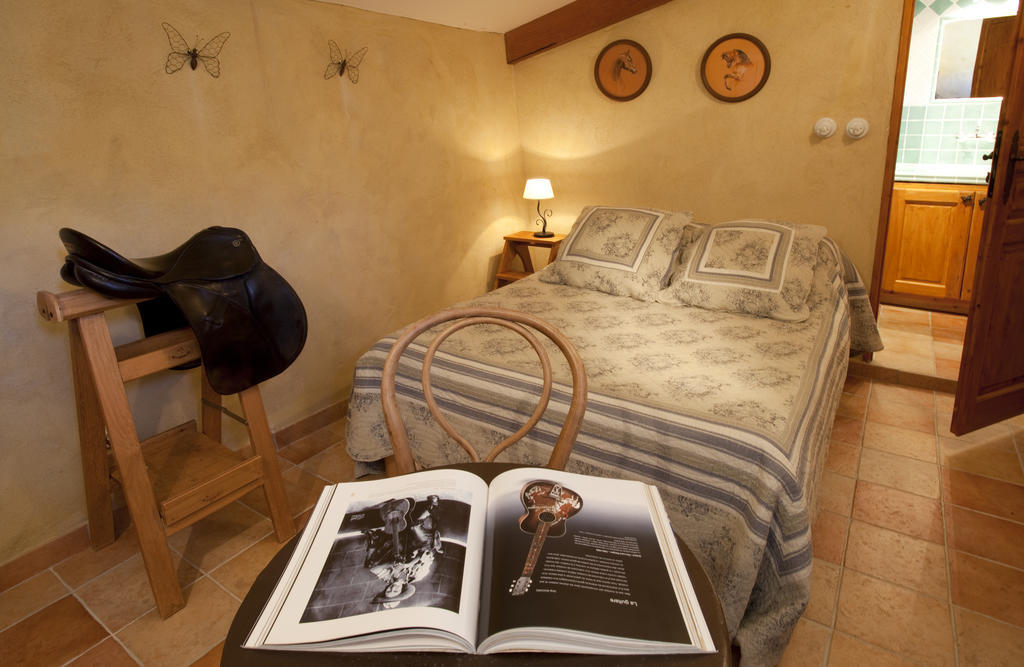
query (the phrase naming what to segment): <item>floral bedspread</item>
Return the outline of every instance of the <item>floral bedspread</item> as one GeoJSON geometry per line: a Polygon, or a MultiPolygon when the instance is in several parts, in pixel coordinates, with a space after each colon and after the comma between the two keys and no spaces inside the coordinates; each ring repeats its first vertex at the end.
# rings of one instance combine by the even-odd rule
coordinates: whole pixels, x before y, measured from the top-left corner
{"type": "MultiPolygon", "coordinates": [[[[814,490],[822,468],[853,339],[858,350],[882,349],[861,280],[831,242],[823,243],[809,301],[811,316],[804,322],[791,322],[643,301],[527,278],[461,305],[498,306],[532,313],[554,324],[574,343],[585,362],[589,386],[587,411],[567,469],[587,474],[643,480],[659,487],[676,532],[685,539],[707,571],[722,602],[730,632],[741,649],[744,664],[776,664],[809,598],[814,490]]],[[[540,370],[534,352],[522,338],[500,327],[480,326],[461,330],[446,342],[434,363],[435,396],[456,430],[484,451],[525,422],[535,406],[540,370]]],[[[380,340],[358,361],[349,409],[348,452],[367,469],[391,453],[380,405],[380,372],[395,335],[380,340]]],[[[420,390],[419,367],[429,339],[410,346],[399,372],[398,389],[406,424],[417,460],[426,467],[466,460],[466,454],[432,422],[420,390]]],[[[571,390],[558,383],[544,418],[521,443],[507,450],[500,459],[543,465],[558,434],[571,390]]],[[[553,344],[550,350],[557,380],[567,381],[568,370],[553,344]]]]}

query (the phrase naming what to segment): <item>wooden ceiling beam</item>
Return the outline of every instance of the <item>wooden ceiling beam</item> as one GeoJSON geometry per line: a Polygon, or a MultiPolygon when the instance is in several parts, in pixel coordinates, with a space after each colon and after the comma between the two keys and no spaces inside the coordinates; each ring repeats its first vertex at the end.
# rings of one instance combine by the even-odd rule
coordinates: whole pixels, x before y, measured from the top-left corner
{"type": "Polygon", "coordinates": [[[672,0],[578,0],[504,33],[507,63],[512,64],[620,21],[666,3],[672,0]]]}

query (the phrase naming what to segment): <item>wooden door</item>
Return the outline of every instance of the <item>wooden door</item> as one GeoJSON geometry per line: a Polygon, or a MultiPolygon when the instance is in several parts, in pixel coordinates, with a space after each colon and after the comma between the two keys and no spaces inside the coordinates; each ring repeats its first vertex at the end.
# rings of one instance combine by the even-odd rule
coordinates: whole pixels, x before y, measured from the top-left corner
{"type": "Polygon", "coordinates": [[[976,273],[974,293],[970,308],[951,429],[959,435],[1024,412],[1024,150],[1021,136],[1024,132],[1024,19],[1024,3],[1019,4],[1009,86],[1003,102],[997,147],[976,273]]]}
{"type": "Polygon", "coordinates": [[[894,187],[882,279],[882,289],[888,292],[930,297],[960,299],[965,255],[971,224],[975,193],[955,186],[897,183],[894,187]]]}
{"type": "Polygon", "coordinates": [[[1009,68],[1011,60],[1008,56],[1013,44],[1014,15],[983,19],[973,74],[971,97],[1004,97],[1010,73],[1009,68]]]}

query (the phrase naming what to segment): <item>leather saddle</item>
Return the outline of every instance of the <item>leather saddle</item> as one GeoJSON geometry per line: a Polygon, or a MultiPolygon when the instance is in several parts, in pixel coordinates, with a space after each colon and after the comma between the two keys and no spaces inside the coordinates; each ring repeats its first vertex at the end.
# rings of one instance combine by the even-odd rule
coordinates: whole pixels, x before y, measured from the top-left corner
{"type": "Polygon", "coordinates": [[[292,287],[261,259],[248,236],[240,228],[210,227],[197,233],[179,247],[161,256],[129,260],[89,236],[67,227],[58,232],[68,254],[60,273],[64,280],[114,298],[153,299],[137,304],[146,337],[188,326],[194,331],[210,384],[219,394],[235,394],[281,373],[297,358],[307,338],[306,310],[292,287]]]}

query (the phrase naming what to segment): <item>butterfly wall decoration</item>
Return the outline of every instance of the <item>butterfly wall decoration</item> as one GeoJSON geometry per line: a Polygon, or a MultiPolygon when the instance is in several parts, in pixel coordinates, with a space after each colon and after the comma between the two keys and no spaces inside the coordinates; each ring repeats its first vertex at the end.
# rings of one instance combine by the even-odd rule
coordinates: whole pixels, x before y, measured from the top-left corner
{"type": "Polygon", "coordinates": [[[216,78],[220,76],[220,62],[217,57],[225,43],[230,36],[230,32],[223,32],[214,37],[200,47],[198,37],[194,46],[190,47],[180,33],[168,23],[164,22],[162,26],[167,35],[172,51],[168,54],[165,66],[166,73],[172,74],[180,70],[187,61],[193,71],[201,61],[208,74],[216,78]]]}
{"type": "Polygon", "coordinates": [[[328,40],[331,60],[324,74],[324,79],[330,79],[337,75],[338,76],[347,75],[349,79],[353,84],[358,83],[359,77],[359,66],[367,52],[368,47],[363,47],[351,54],[346,51],[343,53],[334,40],[328,40]]]}

